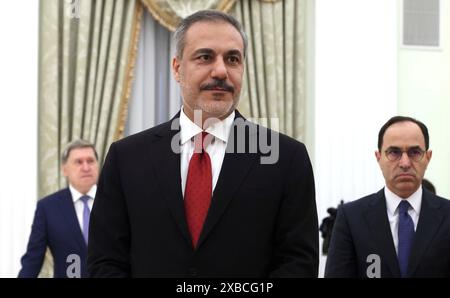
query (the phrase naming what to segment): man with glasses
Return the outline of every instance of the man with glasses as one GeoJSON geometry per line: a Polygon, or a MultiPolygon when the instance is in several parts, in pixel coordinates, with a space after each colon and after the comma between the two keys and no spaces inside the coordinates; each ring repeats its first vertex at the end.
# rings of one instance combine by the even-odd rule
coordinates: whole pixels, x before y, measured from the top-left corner
{"type": "Polygon", "coordinates": [[[387,121],[380,130],[378,137],[378,148],[375,155],[385,179],[386,186],[377,193],[343,205],[339,208],[333,231],[324,277],[388,277],[450,277],[450,201],[435,195],[422,187],[423,176],[433,154],[429,147],[429,136],[427,127],[421,122],[410,117],[396,116],[387,121]]]}

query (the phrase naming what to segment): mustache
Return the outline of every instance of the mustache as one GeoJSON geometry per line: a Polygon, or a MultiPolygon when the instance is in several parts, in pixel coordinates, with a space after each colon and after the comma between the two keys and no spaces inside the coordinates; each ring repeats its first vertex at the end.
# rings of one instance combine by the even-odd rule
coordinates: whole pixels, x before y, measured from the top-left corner
{"type": "Polygon", "coordinates": [[[234,87],[230,85],[224,80],[214,80],[213,82],[204,84],[200,86],[200,90],[210,90],[221,89],[228,92],[234,93],[234,87]]]}

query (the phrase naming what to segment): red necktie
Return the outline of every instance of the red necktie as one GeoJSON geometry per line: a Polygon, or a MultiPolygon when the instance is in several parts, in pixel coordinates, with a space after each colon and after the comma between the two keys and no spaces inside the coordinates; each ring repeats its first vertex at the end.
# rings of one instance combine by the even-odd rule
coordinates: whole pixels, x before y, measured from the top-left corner
{"type": "Polygon", "coordinates": [[[208,153],[204,149],[204,140],[207,134],[206,132],[202,132],[202,138],[199,134],[194,138],[195,149],[189,163],[188,172],[186,182],[184,203],[188,227],[190,232],[194,248],[196,247],[210,205],[212,192],[212,178],[211,161],[208,153]]]}

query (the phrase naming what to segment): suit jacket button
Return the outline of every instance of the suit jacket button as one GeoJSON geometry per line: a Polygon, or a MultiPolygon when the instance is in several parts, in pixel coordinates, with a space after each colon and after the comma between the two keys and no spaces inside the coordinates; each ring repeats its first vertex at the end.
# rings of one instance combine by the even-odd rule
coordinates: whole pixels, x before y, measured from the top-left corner
{"type": "Polygon", "coordinates": [[[189,275],[193,277],[196,277],[198,274],[197,269],[195,267],[191,267],[190,269],[189,267],[189,275]]]}

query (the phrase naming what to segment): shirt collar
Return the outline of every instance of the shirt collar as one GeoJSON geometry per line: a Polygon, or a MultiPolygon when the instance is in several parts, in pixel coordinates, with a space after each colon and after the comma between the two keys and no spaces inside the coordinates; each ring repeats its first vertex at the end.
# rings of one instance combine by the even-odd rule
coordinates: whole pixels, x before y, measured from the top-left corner
{"type": "MultiPolygon", "coordinates": [[[[235,116],[235,111],[233,111],[228,117],[209,126],[205,131],[210,134],[219,139],[225,143],[227,143],[228,139],[235,116]]],[[[203,131],[203,130],[187,117],[187,116],[184,112],[182,106],[180,114],[180,135],[181,145],[185,144],[189,140],[191,140],[195,136],[203,131]]]]}
{"type": "MultiPolygon", "coordinates": [[[[69,188],[72,195],[72,198],[74,203],[81,198],[85,194],[82,194],[77,190],[70,184],[69,183],[69,188]]],[[[94,184],[91,188],[86,195],[92,198],[93,199],[95,198],[97,187],[98,186],[94,184]]]]}
{"type": "MultiPolygon", "coordinates": [[[[387,208],[390,215],[394,215],[396,211],[397,212],[398,206],[402,200],[406,200],[401,198],[394,193],[386,186],[384,189],[384,192],[386,200],[387,208]]],[[[406,198],[410,204],[412,208],[416,213],[416,214],[420,214],[422,195],[423,191],[421,185],[410,197],[406,198]]]]}

